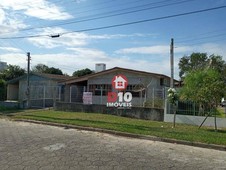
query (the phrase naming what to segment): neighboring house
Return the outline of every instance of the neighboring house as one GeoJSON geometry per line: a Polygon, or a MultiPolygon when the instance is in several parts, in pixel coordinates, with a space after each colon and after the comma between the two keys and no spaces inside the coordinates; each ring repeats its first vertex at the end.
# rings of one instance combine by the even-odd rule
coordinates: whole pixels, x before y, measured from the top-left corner
{"type": "Polygon", "coordinates": [[[93,99],[92,104],[106,104],[108,92],[116,91],[117,88],[113,88],[112,85],[113,82],[116,83],[115,86],[121,88],[125,86],[126,80],[120,75],[124,75],[128,81],[128,85],[125,91],[131,92],[133,97],[132,103],[133,105],[142,106],[147,99],[153,98],[153,96],[157,98],[164,99],[165,95],[165,87],[170,87],[170,77],[165,75],[147,72],[134,70],[130,69],[116,67],[111,69],[110,69],[91,74],[82,77],[74,78],[64,81],[63,81],[58,84],[62,86],[62,92],[61,101],[68,102],[82,102],[82,97],[83,92],[92,92],[93,99]],[[114,76],[118,76],[112,81],[114,76]]]}
{"type": "MultiPolygon", "coordinates": [[[[50,74],[36,73],[31,73],[29,77],[30,90],[30,102],[31,106],[42,107],[49,107],[53,106],[53,100],[59,97],[60,91],[59,92],[58,82],[60,81],[67,80],[69,77],[61,75],[50,74]]],[[[23,76],[13,79],[7,82],[7,100],[14,101],[18,101],[24,105],[27,101],[28,100],[27,83],[27,75],[23,75],[23,76]]]]}
{"type": "Polygon", "coordinates": [[[0,60],[0,71],[2,71],[6,69],[7,67],[7,63],[5,62],[1,62],[0,60]]]}

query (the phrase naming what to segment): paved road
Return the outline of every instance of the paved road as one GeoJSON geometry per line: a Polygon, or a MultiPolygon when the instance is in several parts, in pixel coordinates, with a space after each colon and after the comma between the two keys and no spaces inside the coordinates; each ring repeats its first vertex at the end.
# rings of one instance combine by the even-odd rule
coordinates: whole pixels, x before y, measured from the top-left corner
{"type": "Polygon", "coordinates": [[[121,169],[136,170],[145,169],[149,170],[156,169],[181,169],[185,170],[190,169],[194,170],[199,169],[207,170],[218,169],[226,169],[226,152],[180,145],[136,139],[115,136],[94,132],[81,131],[72,129],[67,129],[49,126],[18,122],[13,122],[1,119],[0,120],[0,169],[3,170],[7,169],[12,170],[22,170],[30,169],[34,170],[38,169],[47,170],[58,170],[76,169],[80,170],[85,169],[89,169],[93,170],[97,169],[102,170],[121,169]]]}

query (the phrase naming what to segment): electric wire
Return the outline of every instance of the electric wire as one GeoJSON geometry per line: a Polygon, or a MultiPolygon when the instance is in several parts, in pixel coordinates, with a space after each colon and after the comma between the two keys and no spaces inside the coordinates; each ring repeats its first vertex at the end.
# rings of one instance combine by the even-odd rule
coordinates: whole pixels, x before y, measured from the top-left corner
{"type": "MultiPolygon", "coordinates": [[[[195,14],[211,11],[217,10],[221,9],[226,8],[226,5],[222,6],[221,6],[210,8],[193,11],[182,13],[170,15],[159,17],[147,19],[130,22],[123,23],[119,24],[110,25],[106,26],[98,27],[83,29],[71,31],[59,33],[57,34],[63,35],[72,33],[77,32],[86,32],[99,30],[108,29],[112,28],[125,26],[137,24],[143,23],[160,20],[168,19],[178,17],[195,14]]],[[[42,35],[42,34],[40,35],[34,35],[24,36],[6,37],[0,37],[0,39],[20,39],[27,38],[44,37],[50,37],[50,35],[48,34],[42,35]]]]}
{"type": "MultiPolygon", "coordinates": [[[[34,29],[34,27],[18,30],[21,31],[26,31],[30,30],[43,28],[50,27],[54,27],[59,26],[72,24],[84,22],[90,21],[97,20],[101,19],[106,18],[112,17],[119,16],[127,14],[135,13],[144,11],[152,9],[160,8],[168,6],[175,5],[187,2],[189,2],[192,0],[183,0],[185,1],[176,2],[169,4],[162,5],[151,7],[146,7],[147,5],[146,3],[146,5],[142,5],[142,7],[144,6],[145,8],[131,11],[118,13],[116,14],[107,15],[98,17],[96,17],[85,19],[73,21],[60,23],[44,26],[35,27],[34,29]]],[[[110,12],[106,13],[99,14],[96,16],[100,15],[112,13],[113,12],[110,12]]],[[[117,11],[121,11],[122,10],[117,10],[117,11]]],[[[116,12],[116,11],[112,11],[115,12],[116,12]]],[[[162,2],[164,2],[163,0],[162,2]]],[[[88,17],[90,17],[89,15],[88,17]]]]}

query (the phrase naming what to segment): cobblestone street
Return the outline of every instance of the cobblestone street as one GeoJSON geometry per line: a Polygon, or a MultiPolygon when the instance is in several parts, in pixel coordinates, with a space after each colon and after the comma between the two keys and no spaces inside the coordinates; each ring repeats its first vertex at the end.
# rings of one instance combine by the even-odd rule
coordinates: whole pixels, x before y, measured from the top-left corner
{"type": "Polygon", "coordinates": [[[198,169],[208,170],[218,169],[226,169],[226,152],[214,150],[181,145],[158,142],[129,138],[115,136],[101,133],[84,131],[35,124],[19,122],[14,122],[2,119],[0,119],[0,169],[3,170],[21,170],[30,169],[34,170],[38,169],[47,170],[55,169],[53,170],[79,169],[77,170],[88,169],[93,170],[97,169],[102,170],[121,169],[136,170],[145,169],[149,170],[156,169],[181,169],[185,170],[189,169],[193,170],[198,169]]]}

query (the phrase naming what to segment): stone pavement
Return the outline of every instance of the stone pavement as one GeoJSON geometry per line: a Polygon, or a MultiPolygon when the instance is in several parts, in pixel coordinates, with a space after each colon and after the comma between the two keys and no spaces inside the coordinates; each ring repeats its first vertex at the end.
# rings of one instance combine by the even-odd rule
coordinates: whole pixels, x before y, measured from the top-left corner
{"type": "Polygon", "coordinates": [[[79,170],[88,169],[93,170],[97,169],[99,170],[124,169],[133,170],[148,169],[146,170],[159,169],[161,170],[166,169],[181,169],[185,170],[190,169],[194,170],[197,169],[210,170],[214,169],[218,170],[222,169],[226,169],[226,152],[214,150],[174,144],[137,139],[121,137],[95,132],[91,132],[72,129],[67,129],[56,127],[20,122],[14,122],[2,119],[0,119],[0,170],[23,170],[30,169],[34,170],[38,169],[45,170],[65,170],[70,169],[79,170]]]}

